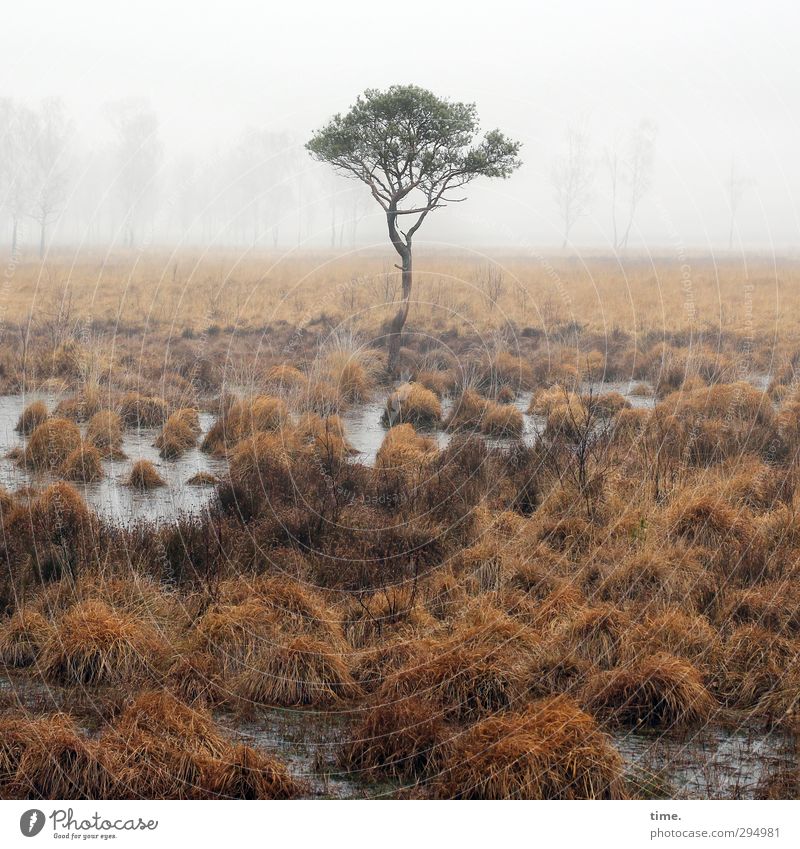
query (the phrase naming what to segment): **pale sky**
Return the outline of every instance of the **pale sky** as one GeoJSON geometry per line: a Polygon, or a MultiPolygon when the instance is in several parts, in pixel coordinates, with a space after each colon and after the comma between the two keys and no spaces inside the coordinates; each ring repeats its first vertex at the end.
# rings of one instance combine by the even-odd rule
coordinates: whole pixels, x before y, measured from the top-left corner
{"type": "MultiPolygon", "coordinates": [[[[5,7],[0,94],[26,101],[53,95],[64,97],[87,147],[103,143],[109,129],[99,113],[104,102],[129,96],[148,97],[160,117],[165,148],[170,157],[189,151],[205,156],[232,142],[249,126],[291,131],[300,141],[365,88],[412,82],[451,98],[476,102],[484,128],[498,127],[523,142],[524,168],[508,181],[472,186],[468,203],[437,213],[425,237],[451,244],[510,244],[534,248],[559,244],[559,225],[548,176],[569,122],[584,121],[598,159],[611,140],[647,117],[658,125],[653,189],[642,203],[633,242],[652,248],[680,243],[699,249],[727,245],[728,207],[724,184],[733,158],[751,183],[739,207],[737,240],[743,247],[793,250],[800,239],[798,152],[800,145],[800,63],[797,58],[800,10],[791,2],[563,3],[542,2],[440,3],[411,0],[396,5],[357,1],[276,3],[240,1],[186,3],[74,0],[70,3],[25,1],[5,7]]],[[[575,229],[574,242],[601,247],[607,244],[609,222],[606,173],[598,163],[593,201],[575,229]]]]}

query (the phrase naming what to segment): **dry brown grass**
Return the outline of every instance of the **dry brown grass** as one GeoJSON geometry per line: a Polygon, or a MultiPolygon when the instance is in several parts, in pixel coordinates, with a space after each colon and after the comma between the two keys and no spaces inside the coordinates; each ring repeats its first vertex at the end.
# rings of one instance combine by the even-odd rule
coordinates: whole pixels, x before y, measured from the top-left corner
{"type": "Polygon", "coordinates": [[[178,458],[195,446],[200,430],[197,411],[193,409],[181,409],[171,414],[165,423],[161,432],[155,440],[155,447],[159,449],[160,456],[165,459],[173,459],[178,458]]]}
{"type": "Polygon", "coordinates": [[[523,712],[487,718],[469,728],[453,742],[444,765],[433,786],[434,794],[443,798],[500,799],[603,799],[621,797],[622,760],[607,736],[600,731],[593,720],[568,698],[556,697],[534,702],[523,712]]]}
{"type": "Polygon", "coordinates": [[[43,615],[34,609],[20,608],[0,626],[0,658],[3,664],[13,667],[26,667],[36,663],[44,647],[51,635],[52,625],[43,615]]]}
{"type": "Polygon", "coordinates": [[[127,615],[114,610],[101,601],[91,600],[72,606],[57,622],[42,651],[41,665],[44,675],[52,682],[67,685],[82,685],[125,684],[149,674],[163,656],[166,648],[159,634],[151,628],[127,615]]]}
{"type": "Polygon", "coordinates": [[[91,417],[88,423],[86,433],[86,439],[105,456],[117,459],[122,459],[123,422],[119,414],[111,410],[102,410],[91,417]]]}
{"type": "Polygon", "coordinates": [[[634,624],[625,612],[611,605],[604,604],[582,608],[576,611],[565,621],[559,623],[555,632],[557,636],[575,651],[579,656],[603,669],[609,669],[622,662],[625,656],[626,647],[635,631],[634,624]]]}
{"type": "Polygon", "coordinates": [[[412,697],[389,703],[378,702],[365,709],[363,717],[348,733],[348,738],[339,751],[338,758],[340,766],[358,780],[370,777],[384,777],[404,781],[413,781],[437,775],[443,766],[446,745],[453,731],[449,729],[436,706],[425,700],[412,697]]]}
{"type": "Polygon", "coordinates": [[[710,686],[715,695],[727,706],[744,709],[750,709],[779,688],[785,675],[797,662],[799,646],[752,623],[733,629],[724,639],[721,647],[720,662],[713,668],[710,686]]]}
{"type": "Polygon", "coordinates": [[[65,480],[76,482],[89,483],[101,480],[104,476],[101,454],[94,445],[83,443],[78,448],[71,452],[59,468],[59,475],[65,480]]]}
{"type": "Polygon", "coordinates": [[[499,438],[521,438],[524,428],[524,422],[522,414],[516,407],[508,404],[500,404],[492,402],[487,402],[481,421],[481,432],[488,436],[499,438]]]}
{"type": "Polygon", "coordinates": [[[38,426],[46,421],[49,415],[47,406],[43,401],[39,400],[31,403],[24,408],[15,427],[16,431],[26,436],[30,435],[38,426]]]}
{"type": "Polygon", "coordinates": [[[376,457],[376,468],[382,470],[417,471],[432,459],[437,449],[435,441],[417,433],[411,424],[401,424],[393,427],[387,431],[376,457]]]}
{"type": "Polygon", "coordinates": [[[360,691],[352,676],[347,656],[331,648],[327,644],[309,637],[300,636],[281,643],[265,646],[247,663],[249,667],[232,682],[233,692],[247,703],[259,705],[291,707],[308,705],[325,706],[358,698],[360,691]]]}
{"type": "Polygon", "coordinates": [[[285,765],[266,753],[245,745],[240,744],[230,748],[223,756],[212,759],[204,759],[201,763],[202,794],[215,798],[241,800],[280,800],[293,799],[308,795],[309,789],[304,782],[291,776],[285,765]]]}
{"type": "Polygon", "coordinates": [[[94,741],[88,740],[80,734],[71,718],[62,713],[38,718],[0,719],[0,793],[4,798],[69,799],[100,799],[114,797],[117,781],[116,764],[112,756],[94,741]]]}
{"type": "Polygon", "coordinates": [[[286,405],[282,399],[269,396],[257,396],[249,399],[235,402],[225,410],[206,435],[201,446],[204,451],[216,454],[224,454],[244,439],[253,438],[259,434],[278,431],[288,423],[288,413],[286,405]]]}
{"type": "Polygon", "coordinates": [[[161,477],[153,463],[146,460],[139,460],[134,463],[129,474],[127,485],[138,490],[145,491],[157,488],[166,484],[161,477]]]}
{"type": "Polygon", "coordinates": [[[32,433],[26,446],[23,458],[24,465],[37,470],[54,470],[66,460],[70,454],[81,446],[81,435],[79,427],[73,422],[62,418],[50,418],[36,427],[32,433]]]}
{"type": "Polygon", "coordinates": [[[388,398],[383,415],[383,423],[388,426],[408,423],[416,427],[432,427],[440,422],[442,416],[441,403],[434,393],[419,383],[406,383],[397,388],[388,398]]]}
{"type": "Polygon", "coordinates": [[[479,431],[487,402],[475,390],[467,389],[454,401],[452,409],[446,420],[445,425],[448,430],[460,430],[479,431]]]}
{"type": "Polygon", "coordinates": [[[167,404],[165,399],[154,396],[146,396],[136,393],[128,393],[121,399],[119,413],[124,423],[129,427],[148,428],[161,427],[167,417],[167,404]]]}
{"type": "Polygon", "coordinates": [[[691,663],[666,653],[658,653],[608,671],[601,672],[589,679],[583,693],[583,701],[590,712],[621,725],[671,728],[675,726],[708,722],[715,707],[714,701],[702,681],[700,673],[691,663]]]}

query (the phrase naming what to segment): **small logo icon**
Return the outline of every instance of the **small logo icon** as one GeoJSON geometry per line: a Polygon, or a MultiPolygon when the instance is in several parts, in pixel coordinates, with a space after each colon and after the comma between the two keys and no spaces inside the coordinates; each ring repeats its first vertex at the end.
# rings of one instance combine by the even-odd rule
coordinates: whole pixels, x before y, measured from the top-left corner
{"type": "Polygon", "coordinates": [[[30,837],[38,835],[42,830],[45,824],[45,815],[41,810],[35,809],[31,809],[22,814],[20,821],[20,829],[23,835],[30,837]]]}

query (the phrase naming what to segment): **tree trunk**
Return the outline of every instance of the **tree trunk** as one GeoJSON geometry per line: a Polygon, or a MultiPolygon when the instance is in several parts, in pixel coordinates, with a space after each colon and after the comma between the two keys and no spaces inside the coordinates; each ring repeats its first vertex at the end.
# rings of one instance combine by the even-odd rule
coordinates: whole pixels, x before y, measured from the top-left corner
{"type": "Polygon", "coordinates": [[[402,332],[405,325],[409,310],[413,276],[412,269],[412,255],[410,247],[403,258],[401,274],[402,298],[401,305],[391,323],[388,344],[388,359],[387,368],[390,374],[395,375],[397,370],[397,363],[402,342],[402,332]]]}
{"type": "Polygon", "coordinates": [[[389,327],[387,370],[391,376],[396,376],[397,364],[402,341],[402,333],[409,311],[413,278],[412,263],[412,249],[410,239],[403,240],[396,226],[397,215],[396,208],[393,203],[387,212],[387,223],[391,241],[402,261],[401,270],[402,299],[400,307],[389,327]]]}

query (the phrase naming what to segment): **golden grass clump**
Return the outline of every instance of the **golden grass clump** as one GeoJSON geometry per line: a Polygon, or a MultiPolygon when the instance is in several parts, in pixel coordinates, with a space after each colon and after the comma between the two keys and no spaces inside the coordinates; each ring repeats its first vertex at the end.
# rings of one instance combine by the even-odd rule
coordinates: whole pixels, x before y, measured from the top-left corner
{"type": "Polygon", "coordinates": [[[410,696],[422,696],[433,701],[448,719],[460,721],[475,719],[508,709],[520,699],[524,691],[524,668],[511,653],[498,652],[496,646],[483,645],[475,639],[470,645],[451,641],[430,645],[396,672],[389,675],[377,692],[377,698],[387,703],[410,696]]]}
{"type": "Polygon", "coordinates": [[[354,453],[354,449],[347,439],[344,426],[338,415],[333,415],[321,417],[312,413],[305,413],[300,419],[297,425],[297,435],[301,440],[309,445],[316,456],[329,467],[333,464],[343,462],[346,458],[354,453]]]}
{"type": "Polygon", "coordinates": [[[188,706],[166,690],[146,690],[139,693],[115,721],[111,733],[118,739],[127,742],[139,738],[150,739],[182,750],[217,757],[223,756],[228,749],[228,743],[221,734],[208,710],[198,705],[188,706]]]}
{"type": "Polygon", "coordinates": [[[482,434],[496,438],[521,438],[524,428],[524,420],[522,414],[516,407],[506,404],[501,404],[489,401],[485,407],[480,426],[482,434]]]}
{"type": "Polygon", "coordinates": [[[196,703],[202,705],[216,704],[224,700],[224,691],[221,680],[219,661],[207,652],[189,650],[180,653],[167,670],[164,680],[165,687],[179,699],[191,705],[196,703]]]}
{"type": "Polygon", "coordinates": [[[391,426],[404,423],[408,423],[416,427],[432,427],[440,422],[442,416],[441,403],[434,393],[420,384],[412,382],[403,384],[389,395],[382,417],[384,425],[391,426]]]}
{"type": "Polygon", "coordinates": [[[569,697],[553,697],[534,702],[523,712],[489,717],[474,725],[457,737],[449,748],[447,758],[433,785],[434,794],[440,798],[490,799],[605,799],[622,797],[622,760],[607,735],[601,732],[592,718],[581,710],[569,697]]]}
{"type": "Polygon", "coordinates": [[[37,400],[26,406],[21,414],[14,429],[19,433],[26,436],[30,435],[38,426],[46,421],[49,415],[46,404],[42,400],[37,400]]]}
{"type": "Polygon", "coordinates": [[[751,709],[761,699],[777,689],[788,670],[798,662],[798,646],[791,641],[776,635],[755,624],[746,624],[733,629],[723,640],[719,661],[714,667],[710,684],[711,689],[726,706],[743,709],[751,709]]]}
{"type": "Polygon", "coordinates": [[[84,443],[69,454],[58,470],[59,476],[65,480],[74,482],[91,483],[101,480],[104,476],[101,454],[93,444],[84,443]]]}
{"type": "MultiPolygon", "coordinates": [[[[690,661],[703,671],[710,668],[719,656],[719,643],[716,631],[705,616],[692,614],[675,607],[669,607],[654,615],[646,617],[643,624],[641,637],[642,653],[653,654],[664,652],[690,661]]],[[[636,653],[640,651],[637,646],[636,653]]]]}
{"type": "Polygon", "coordinates": [[[59,481],[48,487],[36,498],[31,507],[30,517],[35,540],[42,543],[47,541],[60,542],[67,540],[74,542],[91,535],[93,517],[79,493],[68,483],[59,481]]]}
{"type": "Polygon", "coordinates": [[[36,609],[20,608],[8,619],[0,625],[0,659],[3,664],[12,667],[29,667],[37,661],[52,632],[52,624],[36,609]]]}
{"type": "Polygon", "coordinates": [[[623,611],[612,605],[600,604],[577,610],[564,621],[558,624],[555,634],[574,650],[581,657],[603,669],[609,669],[622,662],[626,646],[634,631],[634,626],[629,616],[623,611]]]}
{"type": "Polygon", "coordinates": [[[375,467],[381,470],[407,470],[418,469],[433,459],[437,450],[436,442],[432,439],[418,434],[412,424],[400,424],[393,427],[388,430],[377,453],[375,467]]]}
{"type": "Polygon", "coordinates": [[[347,656],[325,643],[307,636],[298,636],[287,641],[263,647],[248,663],[248,667],[232,683],[232,690],[241,699],[251,704],[289,707],[308,705],[323,706],[358,698],[360,689],[352,677],[347,656]]]}
{"type": "Polygon", "coordinates": [[[49,418],[35,428],[28,441],[23,456],[23,461],[26,466],[38,470],[54,470],[66,460],[70,454],[81,446],[81,435],[79,427],[73,422],[62,418],[49,418]]]}
{"type": "Polygon", "coordinates": [[[294,435],[290,435],[293,441],[287,445],[287,434],[262,432],[240,441],[232,453],[229,466],[231,481],[243,488],[244,492],[255,499],[263,496],[271,498],[290,492],[293,486],[291,470],[291,459],[287,450],[294,447],[294,435]]]}
{"type": "Polygon", "coordinates": [[[138,490],[145,491],[157,488],[165,485],[165,482],[158,472],[153,463],[147,460],[139,460],[134,463],[127,480],[126,485],[138,490]]]}
{"type": "Polygon", "coordinates": [[[8,798],[63,799],[86,799],[113,798],[117,790],[117,764],[111,753],[104,750],[97,742],[87,739],[80,734],[72,719],[63,713],[34,718],[24,717],[0,720],[0,736],[4,740],[0,745],[0,794],[8,798]]]}
{"type": "Polygon", "coordinates": [[[175,459],[181,456],[195,446],[200,429],[196,409],[182,409],[171,414],[165,423],[162,430],[155,440],[155,447],[159,449],[160,456],[165,459],[175,459]]]}
{"type": "Polygon", "coordinates": [[[756,526],[747,510],[735,508],[714,490],[702,488],[696,491],[676,493],[663,517],[669,534],[675,541],[681,541],[707,549],[715,563],[729,575],[752,576],[761,571],[760,553],[755,543],[757,539],[756,526]]]}
{"type": "Polygon", "coordinates": [[[534,394],[531,399],[528,410],[529,414],[547,417],[553,409],[562,405],[567,404],[580,405],[580,398],[575,393],[571,392],[561,385],[557,384],[541,390],[534,394]]]}
{"type": "Polygon", "coordinates": [[[363,716],[347,734],[347,740],[340,748],[337,759],[340,766],[358,780],[368,777],[383,777],[404,781],[412,781],[437,775],[443,764],[446,746],[451,732],[436,706],[423,698],[412,697],[386,704],[378,702],[365,709],[363,716]]]}
{"type": "Polygon", "coordinates": [[[362,356],[347,350],[334,350],[327,354],[320,365],[325,381],[333,387],[338,398],[345,404],[355,403],[367,400],[373,388],[373,379],[371,373],[371,363],[362,356]]]}
{"type": "Polygon", "coordinates": [[[225,454],[243,440],[263,433],[279,431],[288,424],[288,412],[285,403],[282,399],[266,395],[261,395],[233,403],[228,409],[224,411],[207,433],[201,445],[203,451],[215,454],[225,454]]]}
{"type": "Polygon", "coordinates": [[[393,587],[381,592],[351,600],[344,608],[343,619],[344,631],[350,645],[358,649],[373,645],[380,645],[393,638],[401,638],[409,640],[423,632],[432,628],[433,620],[426,610],[407,587],[393,587]]]}
{"type": "Polygon", "coordinates": [[[466,430],[479,431],[487,403],[474,389],[466,389],[459,398],[454,401],[453,406],[445,422],[446,429],[451,431],[460,430],[466,430]]]}
{"type": "Polygon", "coordinates": [[[218,757],[201,760],[201,795],[215,798],[241,800],[286,800],[306,796],[309,791],[306,784],[291,775],[284,764],[266,753],[244,744],[237,744],[218,757]]]}
{"type": "Polygon", "coordinates": [[[41,667],[46,678],[55,683],[70,685],[94,685],[127,683],[136,678],[141,678],[151,671],[165,650],[162,639],[155,630],[129,616],[113,609],[100,600],[89,600],[72,606],[55,622],[55,627],[42,652],[41,667]]]}
{"type": "Polygon", "coordinates": [[[278,393],[290,392],[302,389],[307,385],[308,381],[307,377],[297,368],[287,363],[271,366],[266,375],[266,380],[270,387],[275,389],[278,393]]]}
{"type": "Polygon", "coordinates": [[[200,471],[190,477],[187,481],[187,485],[194,486],[215,486],[220,480],[212,473],[204,471],[200,471]]]}
{"type": "Polygon", "coordinates": [[[704,685],[699,671],[688,661],[663,652],[641,658],[631,663],[598,673],[587,681],[583,694],[584,704],[590,712],[621,725],[635,727],[644,726],[666,728],[682,725],[708,722],[715,708],[714,700],[704,685]]]}
{"type": "Polygon", "coordinates": [[[499,351],[484,369],[483,382],[492,387],[509,389],[513,397],[518,392],[532,389],[536,381],[533,367],[525,360],[507,351],[499,351]]]}
{"type": "Polygon", "coordinates": [[[119,414],[111,410],[101,410],[90,418],[87,426],[86,439],[106,457],[122,459],[123,423],[119,414]]]}
{"type": "Polygon", "coordinates": [[[130,427],[149,428],[161,427],[167,417],[167,404],[164,399],[153,396],[146,396],[136,393],[128,393],[121,399],[119,413],[125,424],[130,427]]]}
{"type": "Polygon", "coordinates": [[[278,615],[273,608],[256,598],[250,598],[236,604],[221,604],[206,611],[194,627],[189,639],[190,649],[210,654],[219,661],[225,673],[238,671],[260,650],[279,641],[281,635],[278,615]]]}
{"type": "Polygon", "coordinates": [[[696,608],[712,597],[715,589],[712,578],[702,564],[687,550],[679,546],[664,546],[657,549],[636,551],[620,560],[615,559],[603,576],[596,590],[600,598],[621,605],[634,603],[653,608],[672,605],[696,608]]]}

